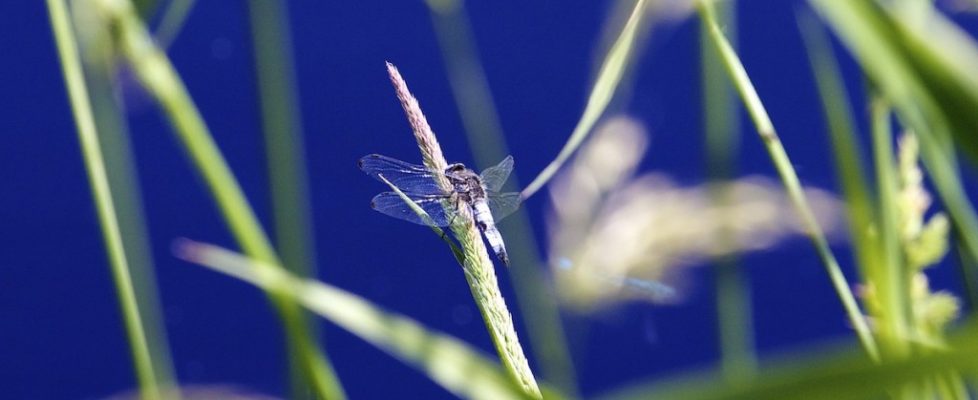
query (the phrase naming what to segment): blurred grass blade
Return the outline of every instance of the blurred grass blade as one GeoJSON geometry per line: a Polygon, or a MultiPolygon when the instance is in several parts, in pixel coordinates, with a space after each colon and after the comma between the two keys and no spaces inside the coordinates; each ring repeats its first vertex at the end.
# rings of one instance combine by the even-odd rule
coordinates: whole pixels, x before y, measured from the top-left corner
{"type": "Polygon", "coordinates": [[[583,142],[607,107],[611,100],[628,64],[628,60],[632,56],[637,32],[644,22],[646,0],[638,0],[618,39],[611,48],[601,68],[589,97],[583,113],[567,142],[555,158],[521,193],[521,198],[526,199],[530,197],[545,185],[583,142]]]}
{"type": "Polygon", "coordinates": [[[877,235],[880,241],[883,270],[868,282],[879,299],[880,306],[879,315],[874,315],[879,337],[888,357],[902,357],[907,350],[906,338],[910,336],[912,318],[909,301],[911,291],[908,280],[911,276],[901,252],[900,220],[897,168],[893,143],[890,108],[886,101],[874,95],[870,102],[870,118],[879,201],[879,219],[877,235]]]}
{"type": "Polygon", "coordinates": [[[766,148],[791,200],[803,222],[846,312],[850,322],[867,352],[875,358],[878,352],[874,339],[833,253],[806,199],[798,178],[769,117],[740,60],[724,36],[716,22],[714,14],[712,0],[700,0],[698,4],[701,18],[709,28],[710,36],[718,51],[732,81],[737,89],[762,141],[766,148]]]}
{"type": "Polygon", "coordinates": [[[826,357],[824,350],[815,355],[796,355],[787,359],[792,361],[775,363],[761,370],[759,375],[764,378],[746,382],[732,383],[707,375],[670,379],[668,383],[638,385],[618,391],[611,395],[602,397],[603,400],[647,399],[726,400],[742,399],[746,400],[817,399],[847,400],[851,399],[888,398],[886,394],[906,383],[923,381],[951,371],[974,373],[978,368],[978,330],[972,322],[957,334],[948,350],[924,355],[919,354],[899,361],[878,363],[854,351],[842,351],[826,357]]]}
{"type": "MultiPolygon", "coordinates": [[[[722,63],[709,38],[709,26],[700,23],[699,36],[702,101],[702,113],[704,117],[704,132],[706,140],[706,163],[710,179],[720,183],[736,175],[740,136],[740,123],[734,90],[722,67],[722,63]]],[[[753,318],[750,297],[751,289],[735,254],[716,259],[713,267],[716,283],[716,303],[722,371],[731,380],[745,379],[755,372],[757,360],[754,351],[753,318]]],[[[729,1],[718,4],[718,18],[725,27],[729,37],[736,33],[736,1],[729,1]]],[[[711,197],[721,208],[730,201],[727,190],[713,190],[711,197]]],[[[727,230],[721,233],[725,247],[736,241],[734,232],[727,230]]],[[[718,189],[723,185],[715,185],[718,189]]]]}
{"type": "Polygon", "coordinates": [[[192,9],[196,3],[196,0],[171,0],[165,2],[159,25],[156,30],[154,35],[160,47],[166,49],[170,47],[182,30],[192,9]]]}
{"type": "Polygon", "coordinates": [[[852,108],[837,62],[832,52],[827,36],[812,15],[801,12],[798,17],[800,31],[808,55],[831,140],[833,159],[836,172],[848,210],[849,231],[860,270],[864,278],[880,274],[883,267],[881,252],[872,233],[877,230],[875,222],[875,210],[869,184],[866,177],[865,166],[861,161],[863,152],[858,140],[859,134],[853,121],[852,108]]]}
{"type": "Polygon", "coordinates": [[[300,108],[293,66],[286,5],[282,1],[252,0],[249,4],[261,108],[263,129],[268,158],[268,167],[274,213],[276,243],[286,268],[301,276],[308,276],[314,273],[315,258],[311,225],[311,213],[308,196],[305,156],[300,108]]]}
{"type": "Polygon", "coordinates": [[[488,82],[480,61],[463,0],[426,0],[448,74],[448,78],[461,118],[476,164],[480,170],[493,165],[508,155],[506,143],[488,82]]]}
{"type": "MultiPolygon", "coordinates": [[[[312,223],[313,219],[308,194],[304,143],[300,109],[294,71],[291,38],[289,34],[287,4],[278,0],[254,0],[248,2],[248,6],[258,85],[262,127],[264,137],[274,225],[274,239],[285,268],[302,277],[315,276],[316,264],[312,223]]],[[[299,379],[301,368],[298,355],[291,355],[291,361],[293,393],[303,393],[311,385],[299,379]]],[[[345,398],[338,376],[331,376],[330,380],[336,382],[334,397],[345,398]]],[[[332,366],[324,349],[324,360],[331,372],[332,366]]],[[[300,351],[295,348],[290,348],[290,352],[300,351]]]]}
{"type": "Polygon", "coordinates": [[[113,74],[111,60],[102,60],[103,64],[86,63],[85,75],[89,85],[93,111],[108,180],[116,211],[120,231],[139,310],[158,381],[161,388],[172,387],[174,376],[165,326],[163,319],[157,286],[156,269],[152,258],[149,233],[146,227],[140,186],[130,144],[130,133],[124,116],[125,110],[118,91],[121,84],[113,74]]]}
{"type": "Polygon", "coordinates": [[[97,128],[79,54],[79,50],[66,3],[62,0],[47,0],[49,16],[76,125],[91,189],[102,232],[121,309],[142,398],[147,399],[162,399],[161,390],[165,390],[159,381],[156,364],[145,331],[132,279],[107,172],[100,146],[97,128]]]}
{"type": "MultiPolygon", "coordinates": [[[[461,116],[469,146],[479,170],[493,165],[508,154],[507,148],[487,78],[481,66],[464,2],[460,0],[427,0],[428,5],[447,70],[450,84],[461,116]]],[[[497,226],[505,236],[512,266],[509,270],[516,296],[517,303],[526,326],[533,353],[540,366],[542,375],[566,393],[576,393],[574,368],[556,301],[548,292],[540,289],[549,285],[542,273],[542,260],[524,207],[497,226]]],[[[518,176],[514,171],[506,186],[512,188],[519,187],[518,176]]]]}
{"type": "MultiPolygon", "coordinates": [[[[978,259],[978,219],[962,185],[955,160],[954,148],[949,147],[948,140],[952,138],[959,148],[974,159],[978,159],[978,117],[978,73],[978,50],[973,41],[938,13],[930,13],[925,24],[910,24],[895,17],[872,1],[809,0],[811,4],[828,23],[858,60],[868,75],[895,109],[901,121],[916,133],[921,144],[922,158],[939,195],[954,223],[957,239],[963,242],[972,259],[978,259]],[[919,25],[927,26],[927,32],[922,31],[919,25]]],[[[969,281],[966,287],[972,289],[968,298],[976,299],[976,273],[971,266],[965,266],[964,274],[969,281]]]]}
{"type": "Polygon", "coordinates": [[[412,319],[386,311],[353,294],[322,283],[297,278],[275,266],[263,266],[257,261],[215,246],[183,240],[175,245],[177,256],[255,285],[269,292],[288,297],[315,313],[347,330],[404,362],[420,370],[435,382],[456,396],[481,399],[518,399],[529,398],[509,380],[499,365],[458,339],[431,331],[412,319]]]}
{"type": "MultiPolygon", "coordinates": [[[[105,17],[116,28],[118,49],[148,93],[158,101],[178,136],[210,190],[228,226],[238,243],[250,257],[264,261],[264,266],[280,266],[279,259],[230,169],[219,150],[185,86],[167,57],[156,44],[128,1],[102,0],[100,4],[105,17]]],[[[291,353],[302,358],[303,372],[314,385],[318,398],[341,398],[342,394],[330,366],[314,342],[301,310],[290,298],[274,294],[271,299],[282,319],[289,347],[297,349],[291,353]]]]}

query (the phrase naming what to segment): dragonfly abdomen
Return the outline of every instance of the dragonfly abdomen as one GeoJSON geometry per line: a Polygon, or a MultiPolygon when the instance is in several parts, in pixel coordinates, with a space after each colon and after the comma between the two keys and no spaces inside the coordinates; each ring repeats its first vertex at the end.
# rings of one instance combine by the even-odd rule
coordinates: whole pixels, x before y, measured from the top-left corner
{"type": "Polygon", "coordinates": [[[473,205],[474,217],[479,227],[483,232],[487,240],[497,255],[504,264],[508,266],[509,262],[508,255],[505,248],[504,242],[500,233],[497,229],[494,222],[490,209],[485,201],[478,201],[473,205]]]}

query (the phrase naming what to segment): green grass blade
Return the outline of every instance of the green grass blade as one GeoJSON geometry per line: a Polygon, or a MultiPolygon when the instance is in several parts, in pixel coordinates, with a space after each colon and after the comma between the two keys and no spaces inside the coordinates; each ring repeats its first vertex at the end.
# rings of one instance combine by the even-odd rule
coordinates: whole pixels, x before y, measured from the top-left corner
{"type": "Polygon", "coordinates": [[[84,70],[89,85],[91,101],[104,162],[126,256],[129,261],[129,270],[136,298],[159,384],[164,388],[172,386],[174,381],[170,349],[163,320],[156,279],[156,270],[151,254],[150,237],[146,226],[140,186],[130,144],[128,124],[123,115],[125,111],[118,92],[119,84],[107,64],[109,60],[104,63],[86,63],[84,70]]]}
{"type": "MultiPolygon", "coordinates": [[[[315,276],[316,259],[311,221],[313,220],[308,195],[305,156],[300,110],[291,53],[292,41],[289,34],[286,3],[279,1],[256,0],[248,2],[248,7],[255,58],[262,121],[274,222],[274,238],[284,266],[299,276],[315,276]]],[[[301,380],[300,356],[292,353],[290,365],[294,393],[302,393],[311,385],[301,380]]],[[[330,399],[342,399],[346,397],[342,387],[324,350],[324,361],[329,375],[330,399]]],[[[300,351],[292,347],[291,352],[300,351]]]]}
{"type": "Polygon", "coordinates": [[[297,278],[275,266],[260,266],[261,262],[214,246],[182,240],[176,247],[177,254],[183,258],[260,287],[264,290],[286,296],[310,310],[423,372],[436,383],[456,395],[465,398],[488,399],[519,399],[530,398],[509,380],[500,366],[463,342],[450,336],[434,332],[408,317],[388,312],[353,294],[325,284],[297,278]]]}
{"type": "Polygon", "coordinates": [[[907,350],[905,338],[910,337],[911,326],[909,296],[911,292],[908,281],[910,275],[901,253],[900,220],[898,205],[898,181],[892,133],[890,107],[884,100],[874,96],[870,104],[873,145],[879,198],[879,233],[883,270],[871,283],[879,299],[881,315],[877,315],[875,319],[885,351],[884,355],[891,357],[902,357],[907,350]]]}
{"type": "Polygon", "coordinates": [[[276,242],[285,267],[302,277],[314,274],[315,256],[310,223],[311,213],[308,196],[305,156],[300,110],[293,71],[291,48],[285,4],[279,1],[253,0],[249,4],[261,107],[263,128],[268,156],[268,166],[274,212],[276,242]]]}
{"type": "Polygon", "coordinates": [[[465,5],[462,0],[426,0],[448,75],[448,79],[470,146],[474,151],[475,164],[481,169],[491,166],[508,155],[506,144],[488,81],[479,59],[465,5]]]}
{"type": "MultiPolygon", "coordinates": [[[[699,40],[701,63],[702,116],[704,115],[704,132],[706,136],[706,165],[711,179],[718,181],[730,179],[736,175],[740,135],[738,114],[734,89],[726,77],[719,58],[709,38],[709,26],[700,23],[699,40]]],[[[713,268],[716,281],[716,301],[721,359],[721,368],[725,376],[733,380],[745,379],[755,372],[757,360],[754,353],[753,318],[750,297],[751,290],[736,256],[731,255],[717,260],[713,268]]],[[[719,16],[729,36],[736,32],[736,1],[720,3],[719,16]]],[[[725,192],[717,190],[712,194],[713,200],[721,204],[727,201],[725,192]]],[[[723,232],[723,240],[729,243],[736,240],[732,232],[723,232]]]]}
{"type": "Polygon", "coordinates": [[[768,115],[741,62],[716,23],[712,6],[712,0],[703,0],[698,2],[701,18],[709,27],[710,36],[717,48],[723,62],[749,113],[758,133],[768,152],[783,182],[788,195],[800,216],[817,251],[824,264],[831,281],[845,309],[850,322],[867,352],[875,357],[878,352],[874,339],[843,274],[813,213],[803,193],[799,180],[768,115]]]}
{"type": "Polygon", "coordinates": [[[799,19],[799,27],[808,56],[821,102],[823,113],[827,122],[836,174],[840,183],[848,213],[849,232],[853,242],[853,249],[863,277],[877,276],[882,273],[882,251],[873,235],[876,230],[876,212],[866,176],[865,167],[861,161],[863,152],[857,139],[859,135],[851,113],[852,107],[839,70],[837,62],[833,54],[826,34],[811,14],[800,14],[799,19]]]}
{"type": "Polygon", "coordinates": [[[567,142],[555,158],[520,194],[523,199],[529,198],[546,184],[581,144],[591,131],[610,102],[618,85],[622,78],[629,60],[633,53],[637,30],[643,25],[646,8],[646,0],[638,0],[618,39],[611,48],[599,72],[580,120],[574,129],[567,142]]]}
{"type": "Polygon", "coordinates": [[[77,131],[93,196],[107,251],[125,326],[142,398],[147,399],[162,399],[161,388],[157,378],[156,366],[145,331],[130,272],[130,268],[125,249],[108,177],[100,146],[97,128],[76,40],[66,4],[63,0],[47,0],[47,5],[68,94],[77,127],[77,131]]]}

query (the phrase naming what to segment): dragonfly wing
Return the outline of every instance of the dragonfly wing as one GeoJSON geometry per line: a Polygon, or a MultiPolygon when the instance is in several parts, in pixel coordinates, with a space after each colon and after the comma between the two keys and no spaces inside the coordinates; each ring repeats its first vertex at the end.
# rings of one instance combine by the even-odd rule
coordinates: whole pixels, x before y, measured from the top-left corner
{"type": "Polygon", "coordinates": [[[518,209],[521,203],[520,195],[518,192],[496,193],[491,192],[488,196],[488,204],[495,221],[498,221],[513,213],[518,209]]]}
{"type": "Polygon", "coordinates": [[[435,181],[434,173],[423,166],[408,163],[378,154],[372,154],[359,159],[358,164],[359,168],[372,177],[380,181],[380,174],[395,186],[408,195],[440,195],[445,193],[435,181]]]}
{"type": "Polygon", "coordinates": [[[513,156],[508,156],[498,164],[492,167],[487,168],[482,172],[481,177],[482,182],[488,190],[496,192],[500,190],[508,178],[513,168],[513,156]]]}
{"type": "MultiPolygon", "coordinates": [[[[377,211],[392,217],[408,221],[416,224],[425,225],[430,225],[420,216],[397,194],[393,192],[384,192],[374,197],[370,206],[377,211]]],[[[443,227],[449,225],[450,217],[446,212],[445,207],[441,204],[448,197],[440,196],[425,196],[419,197],[411,196],[414,201],[428,214],[433,225],[443,227]]]]}

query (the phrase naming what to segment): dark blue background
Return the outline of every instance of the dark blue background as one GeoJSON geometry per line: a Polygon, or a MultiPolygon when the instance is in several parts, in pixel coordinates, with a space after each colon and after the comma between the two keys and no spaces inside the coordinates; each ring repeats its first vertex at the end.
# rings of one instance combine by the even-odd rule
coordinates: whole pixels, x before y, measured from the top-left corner
{"type": "MultiPolygon", "coordinates": [[[[385,74],[384,60],[395,62],[416,94],[451,161],[471,161],[427,8],[420,2],[359,1],[290,3],[321,279],[493,352],[460,270],[438,239],[423,228],[399,222],[369,210],[368,199],[383,188],[356,169],[356,159],[371,152],[417,161],[415,143],[385,74]]],[[[0,112],[5,137],[0,147],[0,384],[6,398],[95,398],[133,387],[135,379],[43,2],[0,2],[2,70],[0,112]]],[[[211,200],[154,105],[136,92],[130,94],[131,127],[168,332],[178,376],[182,383],[232,383],[281,396],[287,391],[280,325],[262,294],[253,287],[174,259],[169,249],[173,238],[184,237],[233,246],[211,200]]],[[[475,37],[521,182],[527,182],[555,156],[580,115],[589,87],[591,64],[610,2],[480,2],[469,5],[475,37]]],[[[169,53],[247,194],[268,227],[270,212],[247,15],[241,2],[199,2],[169,53]]],[[[705,268],[690,273],[693,291],[686,303],[676,306],[629,305],[591,318],[567,315],[573,326],[589,325],[588,334],[570,332],[582,391],[590,395],[631,381],[714,365],[717,355],[712,274],[705,268]]],[[[740,1],[740,54],[804,183],[834,188],[824,126],[793,15],[802,3],[791,1],[740,1]]],[[[629,113],[646,123],[653,136],[646,168],[668,172],[687,184],[704,178],[696,20],[690,20],[657,32],[639,60],[629,113]]],[[[756,338],[762,355],[795,348],[814,341],[852,337],[838,301],[811,246],[800,238],[771,251],[747,256],[756,317],[756,338]]],[[[420,374],[331,324],[323,324],[329,352],[351,398],[379,398],[395,394],[411,398],[444,397],[448,394],[420,374]]],[[[763,149],[746,121],[741,159],[742,173],[776,176],[763,149]]],[[[537,196],[525,205],[542,243],[545,196],[537,196]]],[[[852,88],[860,88],[855,66],[847,59],[845,68],[852,88]]],[[[938,274],[938,285],[957,288],[947,267],[938,274]]],[[[841,245],[837,254],[853,280],[849,253],[841,245]]],[[[502,277],[503,293],[514,303],[507,277],[502,277]]]]}

